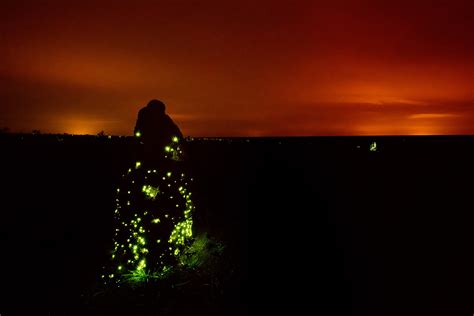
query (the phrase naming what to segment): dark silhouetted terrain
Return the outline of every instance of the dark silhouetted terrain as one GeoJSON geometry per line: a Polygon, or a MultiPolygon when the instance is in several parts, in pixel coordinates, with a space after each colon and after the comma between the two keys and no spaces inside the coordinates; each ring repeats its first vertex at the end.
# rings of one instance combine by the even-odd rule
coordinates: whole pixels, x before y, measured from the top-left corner
{"type": "Polygon", "coordinates": [[[141,305],[140,300],[123,303],[124,297],[100,302],[92,297],[102,265],[107,262],[111,245],[115,190],[119,177],[133,162],[133,138],[114,137],[0,134],[1,162],[0,214],[1,280],[0,314],[5,315],[14,310],[19,313],[41,315],[84,315],[104,312],[145,315],[190,313],[196,315],[228,315],[265,314],[275,311],[290,315],[312,314],[319,315],[471,315],[473,311],[473,238],[474,137],[346,137],[223,139],[193,139],[188,142],[191,165],[195,179],[196,231],[205,231],[226,245],[225,258],[227,273],[216,280],[218,293],[205,293],[192,288],[168,292],[166,311],[141,305]],[[368,151],[373,140],[377,142],[377,152],[368,151]]]}

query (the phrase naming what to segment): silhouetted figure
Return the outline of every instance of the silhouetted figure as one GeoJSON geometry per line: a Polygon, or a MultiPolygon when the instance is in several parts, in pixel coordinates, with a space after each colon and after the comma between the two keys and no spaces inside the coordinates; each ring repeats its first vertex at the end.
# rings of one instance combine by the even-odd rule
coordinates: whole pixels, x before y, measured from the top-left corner
{"type": "MultiPolygon", "coordinates": [[[[158,100],[151,100],[146,107],[142,108],[139,112],[136,124],[134,131],[134,135],[139,139],[142,147],[139,151],[139,159],[143,160],[147,163],[164,163],[166,157],[175,160],[182,160],[178,158],[178,151],[174,154],[166,151],[167,146],[182,142],[183,136],[179,128],[165,112],[165,107],[164,103],[158,100]]],[[[182,151],[182,148],[178,149],[182,151]]]]}
{"type": "Polygon", "coordinates": [[[138,158],[123,175],[118,187],[116,199],[114,247],[111,253],[112,264],[106,268],[102,277],[105,283],[120,285],[125,282],[139,282],[163,278],[178,265],[183,263],[183,256],[193,237],[193,221],[192,216],[194,205],[191,196],[191,184],[192,180],[183,165],[183,135],[177,126],[165,112],[165,106],[161,101],[153,100],[139,112],[134,134],[139,141],[138,158]]]}

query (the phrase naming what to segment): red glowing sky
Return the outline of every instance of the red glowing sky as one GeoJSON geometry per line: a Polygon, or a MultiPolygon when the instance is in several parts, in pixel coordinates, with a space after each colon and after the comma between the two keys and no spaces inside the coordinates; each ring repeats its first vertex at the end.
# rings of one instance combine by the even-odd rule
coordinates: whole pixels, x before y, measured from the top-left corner
{"type": "Polygon", "coordinates": [[[109,134],[131,135],[138,110],[152,98],[162,99],[167,105],[167,110],[186,135],[199,136],[364,135],[474,134],[474,2],[470,1],[296,1],[265,1],[179,0],[157,1],[5,1],[0,4],[0,127],[5,126],[14,131],[28,132],[36,128],[44,132],[96,133],[102,130],[109,134]]]}

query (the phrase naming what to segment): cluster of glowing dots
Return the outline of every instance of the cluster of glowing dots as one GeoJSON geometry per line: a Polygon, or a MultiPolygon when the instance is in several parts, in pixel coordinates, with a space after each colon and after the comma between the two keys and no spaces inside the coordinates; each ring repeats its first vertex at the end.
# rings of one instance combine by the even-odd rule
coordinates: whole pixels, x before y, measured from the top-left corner
{"type": "MultiPolygon", "coordinates": [[[[148,210],[135,210],[129,201],[135,198],[130,192],[125,190],[127,199],[125,209],[128,214],[134,213],[129,220],[121,219],[122,205],[117,197],[117,207],[115,211],[115,217],[120,227],[115,229],[114,248],[112,255],[112,260],[116,260],[118,255],[125,260],[116,266],[116,274],[112,273],[107,276],[102,275],[102,279],[107,277],[119,283],[119,276],[124,274],[139,275],[146,275],[147,259],[149,259],[152,266],[156,265],[164,255],[163,253],[157,258],[146,258],[150,247],[154,246],[147,241],[147,235],[150,231],[145,228],[158,229],[162,220],[158,215],[164,215],[165,219],[174,221],[175,217],[170,218],[168,211],[162,210],[162,214],[148,214],[148,210]],[[117,242],[120,231],[125,232],[126,240],[122,239],[122,243],[117,242]],[[149,226],[145,223],[141,216],[153,225],[149,226]]],[[[180,195],[186,203],[175,203],[176,209],[173,213],[179,221],[175,223],[169,236],[164,239],[153,240],[154,245],[168,242],[164,249],[177,258],[193,235],[192,228],[193,223],[192,214],[194,207],[191,197],[191,192],[186,188],[188,184],[183,173],[174,176],[173,171],[164,172],[162,177],[156,170],[144,170],[141,161],[136,161],[134,169],[141,175],[155,174],[163,180],[160,185],[165,185],[169,188],[173,185],[177,186],[181,184],[174,195],[180,195]]],[[[154,200],[163,195],[159,187],[141,182],[141,191],[133,194],[142,194],[144,199],[154,200]]],[[[183,153],[178,147],[179,137],[173,137],[170,145],[165,147],[165,152],[173,153],[172,160],[183,153]]],[[[162,273],[171,269],[161,261],[161,269],[162,273]]],[[[134,177],[134,172],[131,167],[128,171],[129,177],[134,177]]],[[[161,198],[174,199],[172,195],[161,198]]],[[[134,135],[140,137],[140,131],[134,135]]],[[[130,181],[134,184],[136,179],[130,181]]],[[[117,194],[121,192],[119,187],[117,194]]]]}
{"type": "Polygon", "coordinates": [[[171,144],[170,144],[164,148],[165,154],[165,158],[169,158],[173,160],[178,161],[182,160],[183,152],[179,144],[179,138],[175,136],[173,138],[172,136],[171,144]]]}
{"type": "Polygon", "coordinates": [[[158,187],[154,187],[150,185],[144,185],[142,188],[142,192],[148,197],[146,198],[152,199],[154,200],[159,193],[160,192],[158,187]]]}
{"type": "MultiPolygon", "coordinates": [[[[194,208],[191,198],[190,199],[191,193],[186,192],[188,191],[181,186],[178,191],[184,196],[186,203],[184,213],[184,220],[176,224],[169,238],[168,242],[176,246],[185,246],[185,242],[192,237],[192,226],[193,222],[192,219],[191,214],[194,208]]],[[[178,256],[180,249],[177,247],[174,250],[174,254],[178,256]]]]}

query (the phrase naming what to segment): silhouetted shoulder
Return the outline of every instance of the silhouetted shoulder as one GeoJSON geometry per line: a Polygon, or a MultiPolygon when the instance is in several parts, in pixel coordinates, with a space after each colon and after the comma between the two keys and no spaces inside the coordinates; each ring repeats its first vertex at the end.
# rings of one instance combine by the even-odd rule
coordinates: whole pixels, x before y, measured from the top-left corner
{"type": "Polygon", "coordinates": [[[141,136],[141,134],[143,130],[143,127],[145,123],[146,113],[146,107],[140,109],[138,113],[137,119],[134,130],[134,134],[136,137],[138,132],[141,136]]]}
{"type": "Polygon", "coordinates": [[[172,136],[176,136],[182,139],[183,137],[183,135],[179,128],[176,124],[171,118],[171,117],[165,114],[166,118],[165,119],[167,122],[168,127],[169,125],[170,132],[174,135],[172,136]]]}

